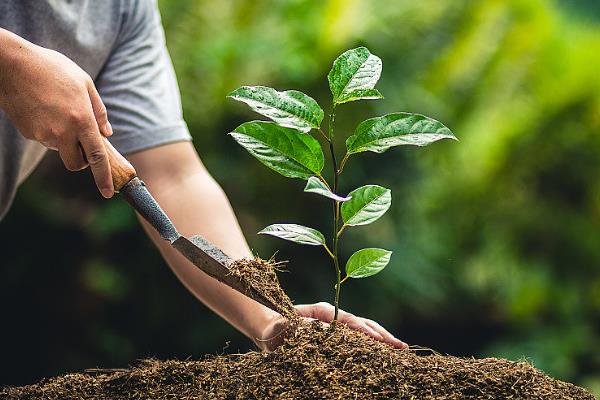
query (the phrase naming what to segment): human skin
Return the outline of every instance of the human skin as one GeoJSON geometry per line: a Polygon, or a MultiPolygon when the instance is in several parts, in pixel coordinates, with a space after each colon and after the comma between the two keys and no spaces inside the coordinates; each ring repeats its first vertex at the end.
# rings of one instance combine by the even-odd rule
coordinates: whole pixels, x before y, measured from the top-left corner
{"type": "MultiPolygon", "coordinates": [[[[80,170],[90,165],[99,192],[108,199],[114,192],[108,159],[102,137],[112,134],[105,107],[90,77],[73,62],[60,53],[37,46],[7,31],[0,28],[0,106],[22,135],[58,152],[68,170],[80,170]]],[[[190,142],[177,142],[130,154],[128,158],[151,192],[183,235],[200,234],[219,247],[233,259],[252,257],[234,213],[224,192],[207,171],[190,142]]],[[[281,332],[287,327],[287,321],[275,312],[210,277],[193,265],[166,242],[144,221],[140,219],[145,230],[175,274],[194,296],[256,343],[262,350],[271,350],[281,343],[281,332]]],[[[398,348],[408,347],[377,323],[342,311],[338,321],[398,348]]],[[[328,323],[333,320],[333,306],[326,303],[296,306],[299,315],[328,323]]]]}
{"type": "Polygon", "coordinates": [[[89,165],[100,192],[106,198],[112,197],[114,191],[108,159],[101,135],[108,136],[112,135],[112,129],[108,121],[106,109],[89,75],[67,57],[58,52],[38,46],[0,27],[0,106],[14,125],[25,138],[39,142],[49,149],[57,150],[66,168],[72,171],[84,169],[89,165]]]}

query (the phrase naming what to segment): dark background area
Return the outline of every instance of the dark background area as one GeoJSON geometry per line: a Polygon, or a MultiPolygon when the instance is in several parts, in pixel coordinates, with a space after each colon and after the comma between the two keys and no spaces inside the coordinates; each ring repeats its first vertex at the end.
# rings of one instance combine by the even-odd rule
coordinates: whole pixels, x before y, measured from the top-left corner
{"type": "MultiPolygon", "coordinates": [[[[362,119],[396,111],[420,112],[445,122],[461,142],[439,142],[425,148],[395,148],[381,155],[366,154],[350,159],[341,186],[343,194],[362,184],[373,183],[393,188],[393,208],[377,223],[349,231],[342,246],[342,260],[361,247],[381,246],[395,251],[390,265],[377,277],[349,282],[341,294],[344,309],[378,320],[406,341],[455,355],[525,358],[554,377],[584,385],[600,395],[600,237],[600,9],[596,1],[490,0],[476,2],[449,0],[397,1],[228,1],[161,0],[167,39],[182,91],[185,116],[202,159],[229,196],[249,242],[259,256],[290,260],[289,272],[281,275],[283,287],[298,304],[331,299],[334,274],[322,251],[255,235],[258,230],[273,222],[291,221],[329,231],[329,203],[317,196],[302,193],[304,182],[283,178],[258,163],[225,134],[242,122],[259,118],[243,106],[225,98],[229,91],[246,83],[305,91],[325,106],[331,101],[325,76],[337,54],[361,44],[383,59],[383,74],[378,87],[387,99],[343,105],[338,113],[340,145],[362,119]]],[[[1,258],[0,263],[0,385],[28,384],[43,377],[95,367],[124,367],[143,357],[182,358],[251,350],[251,343],[194,299],[176,279],[142,231],[129,207],[122,200],[101,201],[88,171],[68,174],[53,153],[23,186],[10,213],[0,225],[1,258]]]]}

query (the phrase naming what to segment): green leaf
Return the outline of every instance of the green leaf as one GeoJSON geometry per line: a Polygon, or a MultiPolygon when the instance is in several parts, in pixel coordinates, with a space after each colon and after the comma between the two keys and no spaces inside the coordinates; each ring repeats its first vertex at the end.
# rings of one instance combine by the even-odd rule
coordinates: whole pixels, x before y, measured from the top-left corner
{"type": "Polygon", "coordinates": [[[282,127],[274,123],[262,121],[253,121],[242,124],[229,134],[251,154],[266,166],[287,177],[306,179],[314,175],[319,175],[324,166],[324,158],[320,144],[316,139],[295,129],[282,127]]]}
{"type": "Polygon", "coordinates": [[[354,134],[346,140],[346,144],[349,154],[357,153],[367,151],[381,153],[394,146],[405,145],[409,145],[424,146],[436,141],[443,139],[452,139],[457,140],[453,133],[445,126],[437,120],[418,114],[404,113],[393,113],[378,117],[369,119],[359,124],[354,134]]]}
{"type": "Polygon", "coordinates": [[[306,133],[313,128],[319,128],[324,116],[324,112],[315,100],[303,93],[298,91],[292,90],[280,92],[272,88],[261,86],[243,86],[231,92],[228,97],[245,103],[258,113],[267,117],[284,127],[294,128],[306,133]]]}
{"type": "Polygon", "coordinates": [[[384,249],[374,248],[367,248],[355,252],[349,259],[346,265],[346,274],[352,278],[365,278],[377,274],[386,267],[390,260],[392,252],[384,249]]]}
{"type": "Polygon", "coordinates": [[[342,202],[350,200],[350,197],[343,197],[335,194],[318,178],[313,176],[309,178],[304,191],[307,192],[316,193],[328,198],[342,202]]]}
{"type": "Polygon", "coordinates": [[[376,89],[369,89],[367,90],[355,90],[348,94],[348,96],[344,97],[343,101],[338,101],[338,103],[345,102],[343,103],[358,100],[382,99],[385,97],[376,89]]]}
{"type": "Polygon", "coordinates": [[[317,230],[300,225],[294,224],[274,224],[268,226],[259,232],[257,233],[270,235],[301,244],[314,245],[325,245],[325,237],[317,230]]]}
{"type": "Polygon", "coordinates": [[[382,62],[380,58],[370,53],[368,49],[364,47],[360,47],[345,52],[334,61],[333,66],[328,75],[329,84],[333,98],[334,105],[361,99],[376,99],[384,97],[374,87],[379,79],[382,69],[382,62]]]}
{"type": "Polygon", "coordinates": [[[345,225],[352,226],[365,225],[374,222],[384,214],[391,207],[391,190],[385,188],[377,185],[367,185],[356,189],[349,194],[350,200],[342,204],[341,209],[342,217],[345,225]]]}

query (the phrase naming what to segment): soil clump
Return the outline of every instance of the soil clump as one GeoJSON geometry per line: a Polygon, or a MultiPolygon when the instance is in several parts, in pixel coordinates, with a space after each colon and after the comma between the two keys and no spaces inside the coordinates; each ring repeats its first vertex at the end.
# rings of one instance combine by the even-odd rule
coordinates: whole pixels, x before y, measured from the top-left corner
{"type": "Polygon", "coordinates": [[[272,303],[278,306],[278,312],[292,322],[297,323],[300,319],[294,308],[292,301],[283,290],[280,284],[276,273],[283,270],[284,262],[276,262],[272,259],[268,261],[263,260],[258,257],[254,259],[241,259],[236,261],[229,265],[230,273],[239,278],[243,284],[247,287],[251,286],[258,291],[272,303]]]}

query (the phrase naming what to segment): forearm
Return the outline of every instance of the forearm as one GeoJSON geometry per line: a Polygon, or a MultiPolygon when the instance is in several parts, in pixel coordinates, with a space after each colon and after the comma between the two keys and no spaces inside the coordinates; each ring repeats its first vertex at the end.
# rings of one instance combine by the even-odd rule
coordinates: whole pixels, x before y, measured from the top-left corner
{"type": "MultiPolygon", "coordinates": [[[[174,170],[170,173],[164,170],[158,174],[153,172],[160,169],[151,165],[157,158],[138,154],[130,157],[142,179],[144,179],[152,193],[182,234],[187,235],[200,234],[219,247],[234,259],[252,257],[227,198],[221,189],[204,168],[199,160],[190,160],[190,145],[185,142],[169,146],[180,148],[177,155],[166,157],[174,170]],[[182,168],[185,172],[181,174],[178,167],[173,167],[176,162],[185,164],[182,168]],[[181,148],[188,154],[182,161],[181,148]]],[[[210,277],[193,265],[157,235],[155,231],[143,220],[144,227],[161,252],[164,258],[181,281],[197,298],[230,323],[253,340],[259,337],[262,330],[277,314],[210,277]]],[[[143,153],[166,151],[158,148],[143,153]]]]}
{"type": "Polygon", "coordinates": [[[0,28],[0,107],[1,107],[8,91],[13,89],[9,86],[11,83],[11,78],[14,74],[14,68],[16,68],[17,60],[27,51],[27,47],[31,45],[31,43],[7,30],[0,28]]]}

